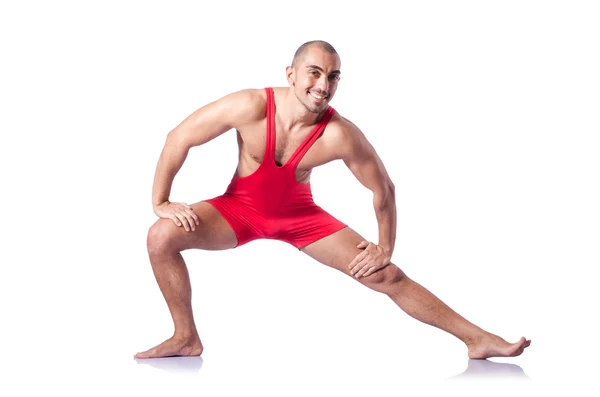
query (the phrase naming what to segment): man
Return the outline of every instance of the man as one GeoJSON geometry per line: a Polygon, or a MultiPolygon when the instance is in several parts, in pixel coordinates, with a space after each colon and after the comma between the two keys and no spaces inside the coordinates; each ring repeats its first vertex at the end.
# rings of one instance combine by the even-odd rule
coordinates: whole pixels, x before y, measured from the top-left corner
{"type": "Polygon", "coordinates": [[[191,303],[191,287],[186,265],[180,253],[188,249],[221,250],[230,249],[260,238],[276,239],[289,243],[316,260],[341,271],[374,290],[387,294],[400,308],[413,317],[450,333],[466,343],[469,358],[520,355],[531,342],[523,338],[513,344],[472,324],[402,272],[391,260],[395,244],[396,218],[394,186],[376,152],[359,129],[328,105],[335,95],[340,75],[340,59],[334,48],[324,40],[304,43],[297,51],[291,64],[286,70],[289,87],[243,90],[228,95],[197,110],[169,133],[157,166],[152,195],[154,212],[160,219],[150,229],[148,235],[148,251],[154,274],[172,315],[175,328],[172,338],[144,352],[136,354],[136,358],[201,355],[203,348],[194,321],[191,303]],[[191,205],[169,201],[170,187],[190,148],[206,143],[231,129],[236,129],[239,148],[239,162],[228,189],[223,195],[191,205]],[[358,180],[372,192],[379,233],[378,244],[366,241],[357,233],[313,203],[309,180],[313,168],[338,159],[342,159],[358,180]]]}

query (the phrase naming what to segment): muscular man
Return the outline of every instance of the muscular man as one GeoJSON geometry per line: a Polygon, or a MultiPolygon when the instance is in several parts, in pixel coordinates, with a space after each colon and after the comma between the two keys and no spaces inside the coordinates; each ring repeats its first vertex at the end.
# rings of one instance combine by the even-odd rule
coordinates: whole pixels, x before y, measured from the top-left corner
{"type": "Polygon", "coordinates": [[[174,321],[174,336],[145,352],[135,354],[136,358],[201,355],[203,348],[193,319],[190,279],[181,252],[188,249],[221,250],[230,249],[260,238],[276,239],[290,244],[321,263],[335,268],[374,290],[388,295],[398,306],[412,317],[450,333],[465,343],[470,358],[520,355],[531,342],[523,337],[513,344],[478,327],[455,312],[426,289],[411,279],[391,261],[395,243],[396,215],[394,186],[375,150],[358,127],[338,113],[329,104],[335,94],[340,77],[340,57],[328,42],[314,41],[303,44],[297,51],[291,64],[286,70],[289,87],[242,90],[228,95],[197,110],[169,133],[157,166],[152,195],[154,212],[160,219],[150,227],[147,240],[150,260],[157,281],[174,321]],[[231,129],[236,129],[239,148],[239,164],[224,195],[190,205],[168,201],[171,186],[191,147],[206,143],[231,129]],[[377,243],[366,241],[355,231],[329,214],[313,202],[309,180],[313,168],[338,159],[342,160],[361,184],[373,192],[373,203],[378,224],[379,238],[377,243]]]}

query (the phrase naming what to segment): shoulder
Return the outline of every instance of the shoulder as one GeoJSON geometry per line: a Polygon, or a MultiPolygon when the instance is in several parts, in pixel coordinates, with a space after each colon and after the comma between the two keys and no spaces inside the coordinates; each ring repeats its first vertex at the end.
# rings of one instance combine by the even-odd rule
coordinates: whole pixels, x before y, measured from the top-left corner
{"type": "Polygon", "coordinates": [[[336,111],[327,126],[327,145],[336,159],[349,160],[357,156],[369,155],[374,150],[364,134],[359,127],[347,118],[343,116],[336,111]]]}
{"type": "Polygon", "coordinates": [[[266,93],[264,89],[259,89],[252,88],[248,89],[243,89],[226,95],[213,102],[212,105],[220,110],[220,113],[226,113],[231,118],[242,124],[255,121],[265,117],[266,109],[266,93]]]}

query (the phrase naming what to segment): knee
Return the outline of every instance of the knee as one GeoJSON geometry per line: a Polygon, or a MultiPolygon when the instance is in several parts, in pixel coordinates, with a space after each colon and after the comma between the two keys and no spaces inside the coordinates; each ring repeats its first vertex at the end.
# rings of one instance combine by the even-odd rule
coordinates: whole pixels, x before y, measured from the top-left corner
{"type": "Polygon", "coordinates": [[[176,250],[174,238],[176,225],[174,225],[172,221],[168,219],[159,219],[149,228],[147,238],[147,247],[149,255],[153,256],[171,252],[176,250]]]}
{"type": "Polygon", "coordinates": [[[398,267],[391,262],[389,265],[366,277],[362,278],[362,283],[377,291],[388,294],[392,293],[400,287],[401,283],[406,277],[405,273],[398,267]]]}

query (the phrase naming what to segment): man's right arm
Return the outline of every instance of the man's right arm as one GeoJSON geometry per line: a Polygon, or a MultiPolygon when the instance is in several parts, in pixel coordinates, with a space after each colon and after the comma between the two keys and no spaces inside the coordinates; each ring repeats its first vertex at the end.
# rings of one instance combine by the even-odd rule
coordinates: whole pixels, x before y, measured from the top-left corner
{"type": "Polygon", "coordinates": [[[156,168],[152,192],[152,204],[154,208],[168,201],[173,180],[185,161],[190,148],[206,143],[229,130],[253,121],[264,114],[264,108],[260,106],[261,98],[257,90],[243,90],[225,96],[218,100],[208,104],[197,110],[190,115],[176,127],[168,133],[167,138],[156,168]]]}

